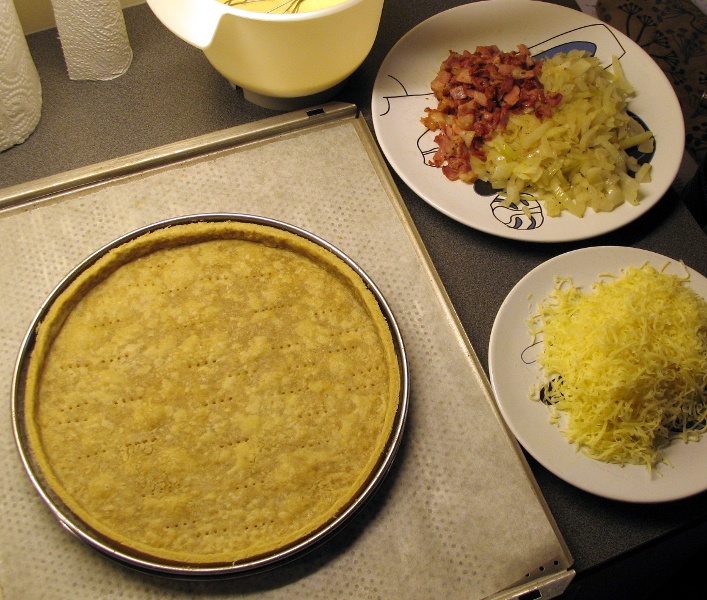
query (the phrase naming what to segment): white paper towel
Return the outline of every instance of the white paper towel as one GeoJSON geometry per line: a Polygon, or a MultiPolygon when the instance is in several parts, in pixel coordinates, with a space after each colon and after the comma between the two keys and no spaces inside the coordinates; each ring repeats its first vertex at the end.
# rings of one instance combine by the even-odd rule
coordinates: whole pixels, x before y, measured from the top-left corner
{"type": "Polygon", "coordinates": [[[0,152],[24,141],[35,129],[40,119],[42,103],[41,86],[39,76],[32,58],[15,8],[12,0],[0,0],[0,152]]]}
{"type": "Polygon", "coordinates": [[[69,77],[74,80],[111,80],[127,72],[133,56],[126,29],[120,0],[51,0],[69,77]]]}

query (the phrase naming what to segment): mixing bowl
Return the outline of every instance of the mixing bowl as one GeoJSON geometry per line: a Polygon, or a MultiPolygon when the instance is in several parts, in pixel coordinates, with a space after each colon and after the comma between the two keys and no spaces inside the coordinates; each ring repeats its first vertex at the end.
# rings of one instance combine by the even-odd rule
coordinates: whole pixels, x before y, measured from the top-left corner
{"type": "Polygon", "coordinates": [[[326,100],[336,92],[370,52],[379,27],[383,0],[346,0],[318,10],[288,14],[275,14],[256,12],[224,4],[216,0],[146,0],[149,6],[160,21],[181,39],[202,50],[213,67],[234,85],[243,88],[246,99],[259,105],[277,109],[296,108],[326,100]]]}

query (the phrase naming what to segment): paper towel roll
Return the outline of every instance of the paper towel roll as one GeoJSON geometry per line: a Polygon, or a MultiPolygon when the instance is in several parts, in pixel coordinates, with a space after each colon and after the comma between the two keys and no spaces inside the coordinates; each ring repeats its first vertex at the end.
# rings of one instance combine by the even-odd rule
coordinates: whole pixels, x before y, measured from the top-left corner
{"type": "Polygon", "coordinates": [[[40,119],[42,103],[41,85],[37,70],[33,61],[15,8],[12,0],[0,0],[0,152],[24,141],[35,129],[40,119]]]}
{"type": "Polygon", "coordinates": [[[126,29],[120,0],[51,0],[69,77],[74,80],[110,80],[124,74],[130,66],[133,55],[126,29]]]}

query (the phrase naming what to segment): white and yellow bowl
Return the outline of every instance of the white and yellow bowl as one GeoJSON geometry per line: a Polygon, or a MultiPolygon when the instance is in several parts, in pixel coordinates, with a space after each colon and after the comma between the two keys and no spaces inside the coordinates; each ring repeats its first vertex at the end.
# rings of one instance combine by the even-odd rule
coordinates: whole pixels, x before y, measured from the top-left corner
{"type": "Polygon", "coordinates": [[[346,0],[319,10],[289,14],[273,14],[257,12],[223,4],[217,0],[146,0],[159,20],[177,36],[203,51],[214,68],[233,84],[242,88],[250,101],[272,108],[284,108],[317,100],[322,101],[333,94],[361,64],[369,53],[377,34],[384,0],[346,0]]]}

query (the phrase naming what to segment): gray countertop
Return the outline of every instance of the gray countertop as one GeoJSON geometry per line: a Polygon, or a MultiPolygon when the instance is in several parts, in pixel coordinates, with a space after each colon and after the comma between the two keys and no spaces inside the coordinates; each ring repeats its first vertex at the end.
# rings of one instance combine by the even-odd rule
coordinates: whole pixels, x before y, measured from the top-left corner
{"type": "MultiPolygon", "coordinates": [[[[29,140],[0,154],[0,189],[54,174],[271,116],[278,113],[252,105],[213,69],[202,53],[167,31],[144,4],[125,10],[126,22],[135,58],[126,75],[109,82],[69,81],[55,29],[27,36],[41,79],[43,94],[42,119],[29,140]]],[[[487,369],[489,335],[497,311],[508,292],[523,275],[546,259],[579,247],[591,245],[627,245],[647,249],[676,258],[707,275],[707,238],[675,194],[670,193],[643,217],[613,233],[580,243],[556,244],[532,244],[493,237],[457,223],[423,202],[393,173],[395,181],[482,364],[487,369]]],[[[579,584],[620,562],[648,556],[651,550],[703,531],[707,518],[707,493],[673,503],[654,505],[634,505],[603,499],[576,489],[548,472],[529,457],[533,472],[575,560],[579,584]]],[[[452,0],[386,0],[379,34],[371,54],[334,99],[357,104],[372,129],[369,100],[378,67],[394,43],[413,26],[436,13],[463,2],[452,0]]],[[[577,7],[572,0],[556,3],[577,7]]]]}

